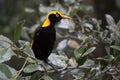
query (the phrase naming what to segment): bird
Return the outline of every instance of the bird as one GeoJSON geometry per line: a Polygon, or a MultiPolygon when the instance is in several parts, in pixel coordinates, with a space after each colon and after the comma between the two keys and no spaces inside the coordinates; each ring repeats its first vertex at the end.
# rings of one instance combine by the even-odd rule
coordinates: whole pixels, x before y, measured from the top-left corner
{"type": "Polygon", "coordinates": [[[56,41],[56,35],[55,24],[57,23],[62,19],[71,19],[71,17],[64,15],[62,12],[58,11],[52,11],[48,13],[45,20],[43,21],[42,25],[41,25],[37,28],[36,29],[34,33],[34,35],[31,43],[31,47],[35,55],[35,56],[37,59],[45,61],[47,63],[49,55],[50,55],[53,49],[55,41],[56,41]]]}

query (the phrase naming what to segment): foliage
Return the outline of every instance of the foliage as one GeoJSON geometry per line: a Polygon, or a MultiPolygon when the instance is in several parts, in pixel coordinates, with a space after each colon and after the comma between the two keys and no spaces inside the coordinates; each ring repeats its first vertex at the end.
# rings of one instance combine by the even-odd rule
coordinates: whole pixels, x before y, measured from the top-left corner
{"type": "MultiPolygon", "coordinates": [[[[0,79],[3,80],[43,80],[95,80],[119,80],[120,78],[120,63],[120,35],[119,37],[120,30],[119,21],[116,25],[114,19],[108,14],[106,15],[106,19],[108,24],[104,30],[101,25],[101,21],[96,19],[89,16],[89,14],[93,12],[93,8],[90,6],[88,6],[81,2],[81,0],[63,0],[56,2],[54,1],[56,0],[49,0],[49,6],[46,6],[40,3],[39,12],[41,16],[40,19],[40,23],[37,23],[29,28],[24,26],[24,21],[19,22],[16,26],[14,35],[14,39],[13,41],[6,37],[7,36],[0,35],[0,79]],[[39,25],[39,24],[43,22],[43,18],[45,18],[45,14],[52,10],[59,10],[67,14],[73,18],[71,21],[63,20],[60,24],[56,25],[57,34],[57,38],[56,45],[52,53],[49,58],[49,61],[56,66],[58,71],[57,73],[49,66],[43,62],[39,60],[36,59],[32,50],[30,47],[30,42],[27,41],[31,40],[31,38],[33,35],[34,31],[39,25]],[[78,12],[81,11],[85,12],[85,15],[81,18],[78,12]],[[24,40],[19,40],[20,36],[24,40]],[[20,31],[21,32],[21,36],[20,35],[20,31]],[[62,4],[65,3],[64,5],[62,4]]],[[[45,0],[42,2],[47,1],[45,0]]]]}

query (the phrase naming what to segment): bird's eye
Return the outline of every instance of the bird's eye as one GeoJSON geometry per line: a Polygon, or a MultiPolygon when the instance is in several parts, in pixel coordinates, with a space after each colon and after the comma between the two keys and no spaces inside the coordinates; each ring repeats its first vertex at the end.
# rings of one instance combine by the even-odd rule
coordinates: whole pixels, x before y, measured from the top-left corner
{"type": "Polygon", "coordinates": [[[60,14],[56,13],[56,17],[59,17],[59,15],[60,14]]]}

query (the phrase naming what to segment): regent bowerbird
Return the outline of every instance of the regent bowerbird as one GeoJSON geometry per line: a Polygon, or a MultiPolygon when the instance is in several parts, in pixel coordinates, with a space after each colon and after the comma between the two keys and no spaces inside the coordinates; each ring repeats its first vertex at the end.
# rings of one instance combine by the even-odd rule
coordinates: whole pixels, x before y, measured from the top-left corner
{"type": "Polygon", "coordinates": [[[57,23],[62,19],[72,19],[68,16],[65,16],[62,12],[58,11],[52,11],[48,13],[45,20],[42,25],[38,27],[35,31],[33,39],[31,44],[31,48],[32,48],[36,58],[40,60],[42,60],[46,62],[47,63],[48,58],[53,49],[54,44],[56,39],[56,35],[55,24],[57,23]]]}

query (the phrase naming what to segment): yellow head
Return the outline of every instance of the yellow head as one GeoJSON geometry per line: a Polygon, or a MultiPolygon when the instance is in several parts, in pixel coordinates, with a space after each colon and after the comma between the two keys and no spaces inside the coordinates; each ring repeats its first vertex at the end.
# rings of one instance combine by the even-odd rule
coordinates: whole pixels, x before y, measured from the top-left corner
{"type": "Polygon", "coordinates": [[[68,16],[65,16],[62,12],[56,11],[52,11],[48,13],[44,22],[42,25],[42,27],[47,27],[51,25],[53,25],[58,22],[62,19],[72,19],[68,16]]]}

